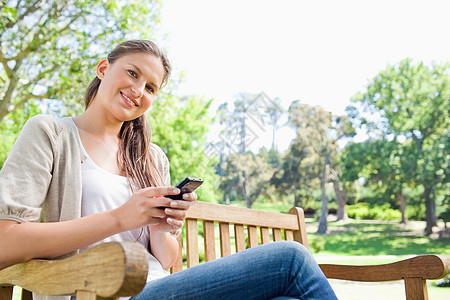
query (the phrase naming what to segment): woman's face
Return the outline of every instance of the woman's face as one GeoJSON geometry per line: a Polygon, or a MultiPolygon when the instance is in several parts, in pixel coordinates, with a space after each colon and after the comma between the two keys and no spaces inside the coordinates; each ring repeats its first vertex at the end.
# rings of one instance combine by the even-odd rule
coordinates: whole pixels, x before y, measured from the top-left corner
{"type": "Polygon", "coordinates": [[[147,53],[134,53],[128,55],[122,56],[111,64],[106,59],[100,62],[97,68],[97,77],[101,80],[101,84],[92,104],[101,105],[106,111],[110,112],[111,116],[121,122],[134,119],[142,115],[151,105],[154,99],[155,95],[162,83],[165,76],[165,71],[160,58],[147,53]]]}

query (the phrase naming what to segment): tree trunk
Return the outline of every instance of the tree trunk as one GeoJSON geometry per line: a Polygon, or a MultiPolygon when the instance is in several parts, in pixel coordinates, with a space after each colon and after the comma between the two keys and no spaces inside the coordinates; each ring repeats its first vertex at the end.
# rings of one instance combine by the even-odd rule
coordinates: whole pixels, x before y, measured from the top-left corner
{"type": "Polygon", "coordinates": [[[244,197],[246,204],[247,208],[251,208],[252,204],[247,194],[247,192],[246,188],[245,183],[243,185],[244,197]]]}
{"type": "Polygon", "coordinates": [[[246,175],[244,171],[243,173],[243,182],[242,184],[243,196],[245,200],[247,208],[251,208],[252,204],[250,197],[249,198],[248,193],[246,185],[246,175]]]}
{"type": "Polygon", "coordinates": [[[319,225],[317,233],[321,234],[325,234],[327,231],[327,226],[328,206],[328,200],[325,192],[326,176],[326,167],[324,166],[323,172],[322,174],[320,186],[321,186],[321,198],[322,202],[321,213],[319,220],[319,225]]]}
{"type": "Polygon", "coordinates": [[[302,199],[299,194],[298,190],[300,186],[299,181],[300,180],[296,178],[292,187],[292,192],[294,196],[294,207],[302,207],[302,199]]]}
{"type": "Polygon", "coordinates": [[[406,224],[408,221],[406,213],[406,203],[404,195],[402,192],[402,190],[401,190],[396,193],[396,197],[398,198],[400,204],[401,220],[401,224],[406,224]]]}
{"type": "Polygon", "coordinates": [[[426,222],[425,235],[430,235],[432,232],[433,227],[437,225],[437,221],[435,208],[435,200],[433,196],[433,192],[432,187],[428,186],[425,186],[424,193],[425,202],[426,210],[426,222]]]}
{"type": "Polygon", "coordinates": [[[338,205],[337,214],[337,221],[342,220],[347,220],[348,216],[346,211],[346,207],[347,198],[345,193],[337,180],[333,180],[333,185],[336,197],[336,201],[338,205]]]}

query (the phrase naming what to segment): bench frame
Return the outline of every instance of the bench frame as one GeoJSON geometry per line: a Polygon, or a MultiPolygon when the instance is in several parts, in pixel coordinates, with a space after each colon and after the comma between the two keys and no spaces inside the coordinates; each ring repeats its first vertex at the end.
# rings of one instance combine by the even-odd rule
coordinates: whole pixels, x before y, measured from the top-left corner
{"type": "MultiPolygon", "coordinates": [[[[93,300],[97,298],[116,298],[122,296],[131,296],[140,292],[145,284],[148,267],[145,248],[136,243],[107,243],[90,249],[82,253],[66,259],[56,261],[34,260],[12,266],[0,271],[0,300],[12,300],[13,285],[23,286],[22,300],[31,300],[31,295],[27,290],[48,295],[76,295],[78,299],[93,300]],[[43,269],[46,275],[42,276],[43,269]]],[[[179,235],[178,239],[180,246],[178,258],[170,272],[177,272],[183,269],[183,254],[186,254],[187,268],[200,264],[199,244],[204,243],[204,261],[209,261],[221,256],[226,256],[260,244],[284,240],[300,242],[308,248],[305,218],[302,208],[292,208],[288,214],[268,212],[257,210],[198,201],[188,212],[184,227],[185,241],[179,235]],[[199,228],[203,230],[203,240],[199,241],[199,228]],[[219,235],[216,241],[216,231],[219,235]],[[233,241],[235,246],[232,251],[233,241]],[[233,230],[230,234],[230,226],[233,230]]],[[[324,264],[319,265],[327,278],[371,282],[403,280],[405,284],[406,300],[423,300],[428,299],[426,280],[443,278],[448,272],[448,263],[442,258],[436,255],[423,255],[389,264],[370,266],[351,266],[324,264]]]]}

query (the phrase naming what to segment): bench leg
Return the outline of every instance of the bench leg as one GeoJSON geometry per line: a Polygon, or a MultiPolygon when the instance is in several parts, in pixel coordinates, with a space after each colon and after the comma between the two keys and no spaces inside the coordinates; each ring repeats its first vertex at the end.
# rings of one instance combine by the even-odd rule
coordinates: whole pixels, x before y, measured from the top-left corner
{"type": "Polygon", "coordinates": [[[79,300],[96,300],[97,298],[96,294],[92,292],[84,291],[77,291],[76,294],[76,299],[79,300]]]}
{"type": "Polygon", "coordinates": [[[404,281],[405,281],[405,285],[406,299],[409,300],[428,300],[428,292],[427,288],[426,281],[421,278],[405,278],[404,281]]]}
{"type": "Polygon", "coordinates": [[[25,289],[22,289],[22,293],[21,300],[33,300],[32,294],[33,293],[25,289]]]}
{"type": "Polygon", "coordinates": [[[13,286],[2,286],[4,287],[0,287],[0,300],[11,300],[13,296],[13,286]]]}

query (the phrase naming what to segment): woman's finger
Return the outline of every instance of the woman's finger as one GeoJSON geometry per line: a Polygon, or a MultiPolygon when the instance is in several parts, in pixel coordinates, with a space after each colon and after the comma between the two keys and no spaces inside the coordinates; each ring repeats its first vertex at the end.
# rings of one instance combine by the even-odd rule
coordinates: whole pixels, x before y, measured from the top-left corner
{"type": "Polygon", "coordinates": [[[176,209],[166,208],[165,211],[166,214],[171,217],[182,220],[186,217],[187,213],[187,211],[186,210],[182,210],[176,209]]]}
{"type": "Polygon", "coordinates": [[[182,227],[184,223],[183,221],[172,218],[167,218],[167,223],[170,225],[177,227],[177,229],[182,227]]]}

